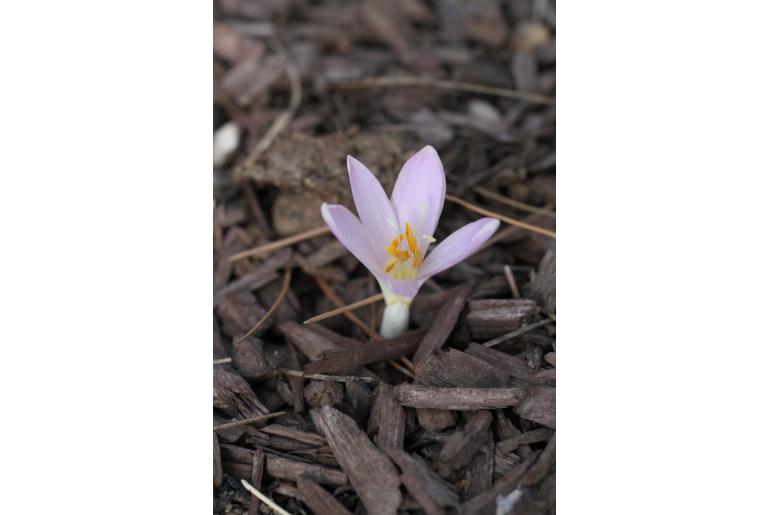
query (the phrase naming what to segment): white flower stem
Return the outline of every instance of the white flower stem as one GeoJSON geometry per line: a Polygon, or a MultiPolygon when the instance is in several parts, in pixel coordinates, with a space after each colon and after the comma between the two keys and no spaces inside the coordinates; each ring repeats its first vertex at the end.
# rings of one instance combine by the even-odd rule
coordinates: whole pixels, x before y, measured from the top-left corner
{"type": "Polygon", "coordinates": [[[388,339],[397,337],[405,332],[409,325],[410,315],[409,310],[411,305],[401,302],[396,302],[387,305],[384,311],[382,323],[380,331],[380,335],[388,339]]]}

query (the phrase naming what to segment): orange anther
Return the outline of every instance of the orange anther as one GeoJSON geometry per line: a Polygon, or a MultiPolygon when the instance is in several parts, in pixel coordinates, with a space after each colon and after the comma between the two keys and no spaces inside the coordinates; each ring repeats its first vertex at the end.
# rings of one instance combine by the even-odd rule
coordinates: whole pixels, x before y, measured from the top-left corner
{"type": "Polygon", "coordinates": [[[413,254],[415,254],[418,252],[419,248],[417,244],[417,240],[413,231],[409,223],[406,223],[406,236],[408,243],[409,247],[413,254]]]}
{"type": "Polygon", "coordinates": [[[392,270],[399,260],[398,258],[392,258],[387,264],[385,268],[386,273],[388,273],[392,270]]]}
{"type": "Polygon", "coordinates": [[[388,261],[385,268],[385,273],[390,273],[399,262],[406,261],[412,257],[411,267],[395,272],[399,275],[409,274],[407,276],[414,276],[416,269],[423,263],[423,257],[414,232],[409,223],[405,224],[405,232],[394,238],[391,243],[386,249],[393,258],[388,261]],[[409,251],[399,249],[400,242],[406,239],[408,243],[409,251]]]}

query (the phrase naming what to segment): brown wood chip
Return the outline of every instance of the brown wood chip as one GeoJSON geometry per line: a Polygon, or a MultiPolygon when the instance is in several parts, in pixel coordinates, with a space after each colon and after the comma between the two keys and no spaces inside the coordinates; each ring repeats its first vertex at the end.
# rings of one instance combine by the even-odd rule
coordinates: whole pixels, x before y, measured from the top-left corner
{"type": "Polygon", "coordinates": [[[461,515],[490,515],[495,514],[495,509],[497,497],[502,495],[506,495],[517,488],[525,474],[534,461],[537,455],[533,454],[500,479],[488,490],[471,499],[462,505],[460,511],[461,515]]]}
{"type": "Polygon", "coordinates": [[[503,440],[513,438],[520,435],[521,431],[513,425],[513,424],[502,409],[495,410],[495,416],[494,429],[499,439],[503,440]]]}
{"type": "Polygon", "coordinates": [[[484,444],[474,456],[470,464],[466,473],[467,485],[463,493],[465,498],[471,498],[482,493],[490,488],[493,482],[495,467],[498,461],[491,431],[487,431],[486,439],[484,444]]]}
{"type": "Polygon", "coordinates": [[[458,509],[458,496],[430,467],[423,459],[416,455],[407,453],[399,449],[391,448],[387,451],[391,459],[402,469],[401,480],[411,494],[428,515],[440,515],[445,513],[444,508],[458,509]]]}
{"type": "Polygon", "coordinates": [[[438,461],[438,474],[446,478],[450,476],[453,471],[468,465],[477,451],[487,443],[488,431],[494,416],[488,411],[479,411],[472,414],[463,429],[452,434],[446,442],[440,453],[438,461]]]}
{"type": "Polygon", "coordinates": [[[399,402],[407,406],[418,408],[429,408],[451,410],[473,410],[516,406],[526,394],[526,389],[518,387],[504,388],[448,388],[402,384],[397,387],[399,402]]]}
{"type": "MultiPolygon", "coordinates": [[[[226,426],[215,431],[220,442],[226,442],[231,443],[237,441],[243,435],[246,430],[247,425],[239,425],[230,427],[226,426]]],[[[213,426],[219,426],[233,422],[233,420],[221,417],[215,414],[213,418],[213,426]]]]}
{"type": "Polygon", "coordinates": [[[263,93],[276,81],[281,78],[286,66],[285,58],[278,56],[269,56],[262,59],[246,59],[229,70],[224,76],[221,83],[223,90],[241,106],[247,106],[259,95],[263,93]]]}
{"type": "MultiPolygon", "coordinates": [[[[319,483],[345,487],[348,483],[346,474],[340,470],[268,454],[263,457],[265,471],[269,476],[282,479],[295,480],[301,477],[309,478],[319,483]]],[[[223,444],[221,447],[223,462],[230,470],[235,475],[244,479],[251,480],[251,466],[262,452],[260,449],[254,450],[232,445],[223,444]]]]}
{"type": "Polygon", "coordinates": [[[346,472],[353,487],[370,515],[395,515],[402,499],[399,488],[400,482],[398,473],[388,458],[369,440],[352,419],[329,406],[310,411],[314,414],[314,420],[319,423],[335,457],[342,468],[346,472]]]}
{"type": "Polygon", "coordinates": [[[467,284],[455,292],[446,302],[434,319],[428,331],[423,338],[414,356],[414,362],[418,372],[422,363],[427,359],[430,354],[441,348],[451,333],[464,307],[472,289],[472,285],[467,284]]]}
{"type": "Polygon", "coordinates": [[[469,326],[474,337],[482,339],[492,338],[517,329],[534,319],[539,311],[537,305],[532,299],[493,299],[473,300],[468,303],[469,312],[465,320],[469,326]]]}
{"type": "Polygon", "coordinates": [[[279,424],[272,424],[259,429],[260,432],[284,437],[317,446],[321,446],[326,444],[325,438],[314,433],[307,432],[291,427],[279,424]]]}
{"type": "Polygon", "coordinates": [[[527,394],[515,408],[516,413],[521,417],[553,429],[556,429],[556,391],[554,387],[541,386],[531,388],[527,394]]]}
{"type": "Polygon", "coordinates": [[[555,432],[549,428],[538,428],[531,431],[528,431],[512,438],[498,442],[496,446],[497,452],[506,453],[514,450],[521,445],[526,445],[539,442],[549,441],[555,432]]]}
{"type": "Polygon", "coordinates": [[[319,485],[311,480],[304,478],[297,479],[297,486],[298,492],[305,504],[317,515],[352,515],[346,508],[329,493],[319,485]]]}
{"type": "Polygon", "coordinates": [[[380,383],[375,393],[375,402],[372,410],[371,417],[377,419],[375,424],[378,432],[375,442],[381,450],[386,451],[390,448],[395,448],[399,449],[403,448],[403,443],[406,417],[404,409],[398,401],[395,394],[395,390],[393,386],[384,383],[380,383]]]}
{"type": "Polygon", "coordinates": [[[497,368],[505,372],[511,379],[511,384],[521,386],[552,385],[554,380],[546,376],[538,377],[533,369],[521,358],[475,343],[471,343],[466,349],[465,353],[480,359],[497,368]]]}
{"type": "Polygon", "coordinates": [[[453,426],[456,424],[456,417],[454,412],[448,410],[424,408],[417,408],[416,413],[419,425],[428,431],[440,431],[453,426]]]}
{"type": "Polygon", "coordinates": [[[549,472],[553,467],[555,463],[556,451],[556,444],[555,433],[550,440],[546,447],[521,480],[522,485],[532,485],[537,483],[544,479],[549,472]]]}
{"type": "MultiPolygon", "coordinates": [[[[280,268],[287,265],[292,256],[291,249],[286,248],[270,257],[252,271],[241,276],[224,287],[215,292],[213,301],[215,308],[226,295],[244,291],[248,292],[261,289],[273,282],[276,288],[280,290],[279,274],[277,273],[280,268]]],[[[274,298],[263,305],[272,305],[274,298]]]]}
{"type": "MultiPolygon", "coordinates": [[[[260,491],[265,465],[265,457],[263,452],[259,448],[253,453],[252,467],[250,481],[251,485],[260,491]]],[[[260,502],[256,496],[252,494],[249,506],[249,515],[255,515],[259,512],[260,502]]]]}
{"type": "Polygon", "coordinates": [[[215,489],[219,488],[222,482],[223,476],[222,468],[221,455],[217,434],[215,432],[213,435],[213,485],[215,489]]]}
{"type": "Polygon", "coordinates": [[[537,273],[534,277],[530,286],[530,293],[533,299],[537,301],[545,312],[551,315],[555,315],[556,307],[556,245],[554,241],[541,260],[537,273]]]}
{"type": "Polygon", "coordinates": [[[366,420],[369,416],[373,400],[373,394],[371,390],[359,381],[349,380],[345,382],[345,397],[350,406],[356,420],[366,420]]]}
{"type": "Polygon", "coordinates": [[[268,456],[266,464],[266,473],[272,477],[286,479],[295,481],[300,478],[305,477],[322,484],[339,486],[343,486],[347,484],[347,477],[344,472],[313,464],[306,463],[274,456],[268,456]]]}
{"type": "Polygon", "coordinates": [[[353,349],[342,349],[323,352],[318,360],[305,365],[304,369],[305,373],[326,373],[351,369],[368,364],[409,355],[415,351],[424,332],[423,330],[417,330],[405,334],[395,339],[369,344],[353,349]]]}
{"type": "MultiPolygon", "coordinates": [[[[294,412],[301,413],[304,409],[304,378],[293,376],[288,376],[288,382],[291,389],[294,412]]],[[[289,342],[287,346],[288,354],[288,361],[290,368],[297,371],[300,367],[300,362],[294,345],[289,342]]]]}
{"type": "Polygon", "coordinates": [[[337,349],[337,345],[317,332],[313,331],[306,327],[296,322],[286,322],[278,325],[278,331],[282,333],[297,349],[310,359],[314,360],[318,359],[322,352],[337,349]]]}
{"type": "Polygon", "coordinates": [[[416,384],[435,386],[483,387],[502,387],[510,385],[509,375],[504,371],[479,358],[455,349],[449,349],[431,354],[423,363],[419,369],[415,380],[416,384]]]}
{"type": "Polygon", "coordinates": [[[261,381],[270,378],[276,374],[276,368],[266,358],[264,352],[264,345],[261,339],[251,336],[241,340],[234,338],[232,363],[243,378],[252,381],[261,381]]]}
{"type": "MultiPolygon", "coordinates": [[[[230,336],[240,336],[254,327],[257,323],[267,312],[263,307],[259,305],[254,295],[246,291],[243,291],[231,294],[224,295],[215,310],[221,321],[223,331],[230,336]]],[[[265,332],[270,326],[272,322],[272,318],[268,318],[258,329],[253,335],[259,336],[265,332]]]]}
{"type": "Polygon", "coordinates": [[[213,406],[219,409],[228,415],[235,418],[249,418],[268,414],[269,410],[258,400],[250,385],[239,375],[228,371],[221,367],[215,366],[213,370],[214,387],[213,392],[213,406]]]}
{"type": "Polygon", "coordinates": [[[304,397],[310,407],[317,408],[326,405],[336,405],[343,401],[344,393],[342,384],[336,382],[312,380],[308,384],[304,390],[304,397]]]}
{"type": "Polygon", "coordinates": [[[339,348],[355,348],[366,344],[358,340],[341,335],[327,328],[320,324],[310,324],[306,326],[302,326],[318,334],[327,340],[330,341],[339,348]]]}

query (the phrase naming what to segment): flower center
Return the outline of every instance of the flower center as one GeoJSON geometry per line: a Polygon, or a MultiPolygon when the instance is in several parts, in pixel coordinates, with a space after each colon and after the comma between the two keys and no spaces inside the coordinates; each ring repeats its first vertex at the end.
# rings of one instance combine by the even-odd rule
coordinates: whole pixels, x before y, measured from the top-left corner
{"type": "Polygon", "coordinates": [[[393,256],[386,265],[385,272],[395,279],[413,279],[416,275],[416,271],[423,262],[423,256],[414,233],[409,223],[406,223],[406,228],[405,232],[394,238],[391,243],[386,249],[389,254],[393,256]],[[400,249],[401,244],[405,239],[407,242],[407,249],[403,250],[400,249]]]}

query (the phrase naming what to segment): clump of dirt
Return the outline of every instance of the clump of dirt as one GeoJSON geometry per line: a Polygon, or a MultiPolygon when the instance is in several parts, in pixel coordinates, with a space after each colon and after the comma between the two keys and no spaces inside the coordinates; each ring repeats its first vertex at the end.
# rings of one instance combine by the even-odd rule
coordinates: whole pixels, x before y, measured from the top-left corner
{"type": "Polygon", "coordinates": [[[283,236],[297,233],[321,225],[320,205],[324,202],[342,203],[351,207],[352,203],[345,156],[351,155],[363,163],[376,175],[387,191],[391,189],[400,168],[407,156],[401,138],[385,133],[379,134],[351,131],[315,137],[300,133],[292,133],[279,138],[266,153],[254,166],[241,169],[240,174],[253,180],[260,186],[272,186],[280,189],[272,210],[274,227],[277,233],[283,236]]]}

